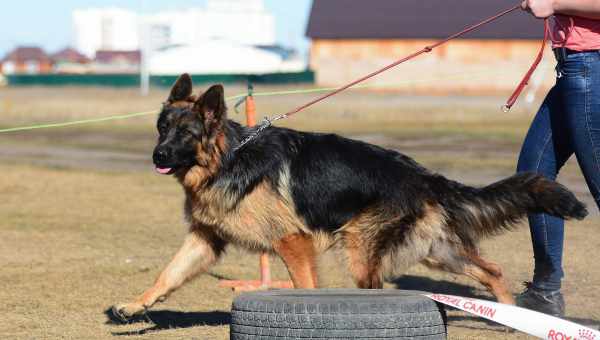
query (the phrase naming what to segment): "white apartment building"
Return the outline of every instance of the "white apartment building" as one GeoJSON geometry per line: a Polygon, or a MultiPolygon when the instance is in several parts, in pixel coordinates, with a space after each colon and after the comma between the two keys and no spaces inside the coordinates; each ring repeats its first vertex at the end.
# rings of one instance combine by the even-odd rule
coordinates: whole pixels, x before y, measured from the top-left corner
{"type": "Polygon", "coordinates": [[[89,9],[75,10],[72,15],[73,26],[74,30],[74,44],[76,49],[88,57],[93,58],[97,50],[135,50],[139,49],[139,34],[138,15],[130,11],[118,8],[97,8],[95,9],[89,9]]]}
{"type": "Polygon", "coordinates": [[[73,21],[75,33],[75,48],[92,58],[97,50],[133,50],[149,48],[153,50],[175,45],[198,46],[209,40],[224,40],[231,43],[251,46],[275,44],[275,17],[265,9],[263,0],[209,0],[206,7],[144,14],[139,15],[131,11],[117,8],[102,8],[78,10],[73,12],[73,21]]]}

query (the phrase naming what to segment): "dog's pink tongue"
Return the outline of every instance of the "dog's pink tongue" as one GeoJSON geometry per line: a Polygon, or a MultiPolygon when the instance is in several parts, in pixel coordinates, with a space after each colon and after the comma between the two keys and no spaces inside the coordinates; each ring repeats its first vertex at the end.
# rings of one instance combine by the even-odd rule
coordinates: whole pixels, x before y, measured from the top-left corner
{"type": "Polygon", "coordinates": [[[156,171],[161,174],[167,174],[173,169],[171,168],[162,168],[156,167],[156,171]]]}

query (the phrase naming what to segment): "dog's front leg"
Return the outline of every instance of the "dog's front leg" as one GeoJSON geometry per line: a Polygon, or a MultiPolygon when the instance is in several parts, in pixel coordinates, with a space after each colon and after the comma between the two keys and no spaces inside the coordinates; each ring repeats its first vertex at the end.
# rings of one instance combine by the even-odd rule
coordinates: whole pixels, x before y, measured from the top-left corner
{"type": "Polygon", "coordinates": [[[168,295],[180,287],[185,283],[197,275],[205,271],[217,261],[225,246],[225,242],[212,233],[205,230],[198,229],[194,229],[187,235],[182,246],[168,265],[161,273],[153,286],[147,290],[132,303],[114,305],[113,313],[124,320],[143,313],[158,301],[164,301],[168,295]]]}

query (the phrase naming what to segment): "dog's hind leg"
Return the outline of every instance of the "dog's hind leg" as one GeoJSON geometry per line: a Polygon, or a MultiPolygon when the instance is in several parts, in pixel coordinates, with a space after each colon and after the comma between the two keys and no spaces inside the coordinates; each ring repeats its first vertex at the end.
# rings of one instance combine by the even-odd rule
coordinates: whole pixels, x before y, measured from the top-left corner
{"type": "Polygon", "coordinates": [[[317,287],[316,257],[316,252],[312,237],[305,234],[293,234],[284,237],[273,244],[273,249],[282,259],[286,265],[295,288],[313,289],[317,287]]]}
{"type": "Polygon", "coordinates": [[[483,259],[478,255],[474,253],[470,253],[465,256],[469,259],[469,263],[465,265],[463,273],[468,276],[478,281],[488,289],[497,299],[500,303],[511,304],[515,304],[514,299],[507,286],[500,268],[497,264],[488,262],[483,259]]]}
{"type": "Polygon", "coordinates": [[[423,264],[433,269],[443,270],[457,274],[462,274],[470,277],[477,281],[487,288],[496,298],[499,302],[507,304],[514,304],[514,299],[505,282],[503,276],[501,269],[497,264],[488,262],[481,258],[473,249],[472,251],[449,251],[446,256],[439,256],[440,252],[433,256],[427,258],[422,261],[423,264]]]}
{"type": "Polygon", "coordinates": [[[190,233],[186,236],[184,243],[175,256],[159,276],[154,285],[137,298],[134,302],[130,303],[117,305],[113,307],[113,313],[124,320],[143,313],[158,301],[164,301],[168,295],[177,289],[197,275],[207,270],[210,266],[214,264],[224,249],[225,242],[209,231],[193,228],[190,233]]]}

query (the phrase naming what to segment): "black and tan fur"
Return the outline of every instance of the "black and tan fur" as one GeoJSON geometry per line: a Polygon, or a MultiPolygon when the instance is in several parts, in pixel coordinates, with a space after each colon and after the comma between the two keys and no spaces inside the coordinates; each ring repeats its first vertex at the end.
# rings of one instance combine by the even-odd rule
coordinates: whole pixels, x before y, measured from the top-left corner
{"type": "Polygon", "coordinates": [[[503,281],[500,267],[479,257],[477,245],[481,239],[507,230],[529,213],[542,212],[566,218],[584,218],[588,211],[564,186],[534,174],[522,173],[483,188],[469,187],[430,172],[405,155],[365,143],[330,134],[309,133],[274,127],[268,128],[256,139],[236,150],[244,138],[253,131],[227,119],[223,88],[217,84],[196,99],[193,94],[190,76],[182,75],[174,86],[158,120],[159,141],[154,153],[154,162],[160,170],[174,175],[182,185],[186,194],[185,212],[190,224],[190,231],[182,247],[151,288],[142,294],[135,302],[116,306],[114,312],[125,318],[142,312],[215,263],[229,243],[254,251],[266,251],[280,256],[285,263],[296,288],[317,288],[316,259],[318,250],[336,245],[346,253],[350,270],[359,288],[382,288],[385,273],[398,272],[418,262],[430,267],[470,276],[488,288],[501,302],[512,303],[512,297],[503,281]]]}

